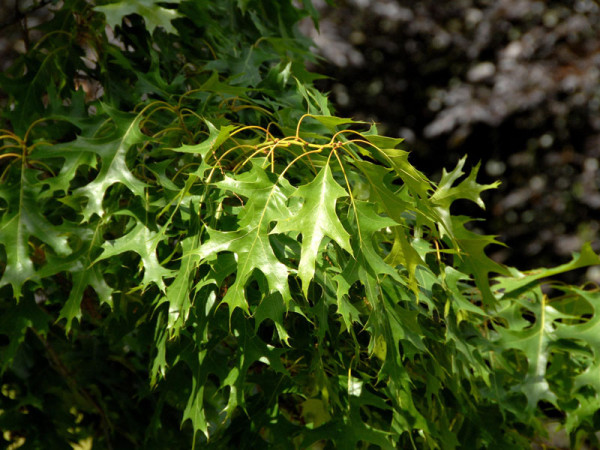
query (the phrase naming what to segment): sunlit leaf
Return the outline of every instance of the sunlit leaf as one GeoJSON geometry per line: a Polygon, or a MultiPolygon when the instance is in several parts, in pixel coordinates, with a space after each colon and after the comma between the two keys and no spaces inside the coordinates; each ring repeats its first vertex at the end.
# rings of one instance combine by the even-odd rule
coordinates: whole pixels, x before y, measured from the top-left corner
{"type": "MultiPolygon", "coordinates": [[[[181,16],[175,9],[168,9],[158,5],[163,2],[156,0],[128,0],[126,1],[119,1],[100,6],[96,6],[95,10],[105,14],[107,23],[113,27],[121,24],[123,17],[132,14],[139,14],[144,20],[148,31],[152,34],[156,27],[162,27],[166,31],[170,33],[177,33],[176,29],[172,26],[171,21],[181,16]]],[[[169,0],[169,3],[179,3],[181,0],[169,0]]]]}
{"type": "Polygon", "coordinates": [[[126,252],[135,252],[140,256],[144,274],[141,284],[144,287],[148,287],[150,283],[156,284],[161,290],[165,290],[164,278],[172,276],[172,272],[161,265],[156,256],[156,247],[154,239],[155,234],[142,223],[137,223],[134,228],[122,237],[115,240],[105,242],[102,247],[104,251],[96,261],[100,261],[126,252]]]}
{"type": "Polygon", "coordinates": [[[298,275],[302,282],[303,291],[306,295],[310,282],[314,276],[315,264],[323,239],[326,235],[348,252],[352,253],[349,240],[349,235],[344,228],[337,215],[335,206],[338,198],[347,196],[347,192],[334,180],[329,165],[325,165],[311,182],[298,188],[293,195],[304,199],[301,209],[292,217],[278,221],[277,225],[272,232],[277,233],[294,231],[302,233],[302,251],[298,269],[298,275]]]}

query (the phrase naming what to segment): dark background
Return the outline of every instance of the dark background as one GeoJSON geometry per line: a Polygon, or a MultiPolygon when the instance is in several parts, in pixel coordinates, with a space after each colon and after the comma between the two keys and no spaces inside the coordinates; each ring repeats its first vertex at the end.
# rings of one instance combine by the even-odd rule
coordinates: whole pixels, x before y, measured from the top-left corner
{"type": "MultiPolygon", "coordinates": [[[[600,5],[595,1],[469,0],[339,0],[333,8],[320,1],[322,16],[319,34],[307,27],[325,61],[316,69],[332,78],[319,83],[321,88],[330,92],[338,114],[377,122],[381,133],[405,138],[413,164],[435,180],[439,179],[442,168],[452,169],[462,155],[469,155],[467,164],[472,166],[481,161],[480,182],[502,181],[500,189],[486,193],[486,212],[467,206],[460,212],[487,219],[476,226],[483,232],[496,235],[510,248],[489,248],[494,259],[524,269],[565,263],[588,240],[599,251],[600,185],[600,5]]],[[[593,268],[568,281],[600,280],[600,269],[593,268]]]]}

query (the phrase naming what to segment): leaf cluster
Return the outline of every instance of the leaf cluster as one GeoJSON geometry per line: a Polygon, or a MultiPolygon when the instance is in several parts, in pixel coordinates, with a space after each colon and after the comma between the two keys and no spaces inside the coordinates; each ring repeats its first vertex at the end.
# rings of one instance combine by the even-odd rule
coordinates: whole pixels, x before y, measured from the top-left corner
{"type": "Polygon", "coordinates": [[[559,285],[549,292],[539,280],[600,262],[588,245],[566,265],[525,274],[492,261],[484,251],[496,240],[471,231],[469,218],[452,214],[453,203],[466,200],[483,206],[481,193],[496,186],[477,183],[477,166],[466,175],[464,158],[436,184],[411,165],[401,140],[379,135],[375,126],[335,116],[303,65],[310,56],[308,44],[294,28],[302,17],[316,14],[309,0],[300,9],[287,0],[91,2],[66,0],[42,28],[45,34],[0,80],[9,100],[3,111],[0,160],[1,370],[0,424],[6,441],[36,446],[175,447],[197,444],[205,448],[335,448],[389,448],[522,447],[543,434],[543,425],[551,416],[560,418],[575,444],[593,434],[599,402],[598,290],[559,285]]]}

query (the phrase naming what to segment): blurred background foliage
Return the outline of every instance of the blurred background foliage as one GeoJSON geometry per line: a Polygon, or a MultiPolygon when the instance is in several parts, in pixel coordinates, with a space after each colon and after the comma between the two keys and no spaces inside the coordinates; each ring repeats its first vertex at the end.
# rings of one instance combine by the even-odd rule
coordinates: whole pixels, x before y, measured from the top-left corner
{"type": "MultiPolygon", "coordinates": [[[[469,0],[442,2],[434,0],[338,0],[333,7],[320,1],[322,17],[319,33],[306,21],[305,30],[315,41],[317,51],[324,59],[317,71],[330,76],[319,85],[330,93],[339,114],[378,122],[381,133],[405,138],[413,164],[437,180],[443,167],[452,167],[462,155],[468,154],[470,164],[482,163],[481,182],[502,181],[500,189],[487,192],[485,216],[474,210],[455,211],[485,218],[480,224],[481,231],[498,235],[508,248],[497,247],[493,256],[496,260],[525,269],[562,263],[586,241],[591,241],[596,251],[600,249],[599,233],[600,203],[600,5],[597,1],[469,0]]],[[[569,282],[600,281],[600,269],[593,268],[569,282]]]]}

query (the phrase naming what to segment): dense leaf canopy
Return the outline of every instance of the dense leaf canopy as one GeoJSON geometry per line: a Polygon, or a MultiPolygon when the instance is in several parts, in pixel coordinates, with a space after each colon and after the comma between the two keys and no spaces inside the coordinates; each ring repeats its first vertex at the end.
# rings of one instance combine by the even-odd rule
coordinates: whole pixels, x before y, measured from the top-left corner
{"type": "Polygon", "coordinates": [[[411,164],[402,140],[379,135],[375,125],[335,116],[325,95],[312,86],[317,76],[305,70],[310,44],[296,29],[300,18],[318,19],[311,1],[270,0],[106,1],[66,0],[45,6],[51,16],[37,27],[41,33],[0,77],[3,96],[0,166],[0,368],[2,375],[0,422],[5,445],[39,448],[186,448],[192,443],[202,448],[388,448],[518,448],[543,439],[547,421],[558,419],[576,443],[594,439],[600,396],[599,290],[558,284],[551,281],[553,275],[600,263],[588,244],[562,267],[525,272],[493,262],[485,251],[496,239],[473,232],[470,217],[453,215],[453,204],[466,201],[482,207],[481,193],[497,185],[477,183],[478,166],[465,172],[465,157],[436,184],[411,164]]]}

